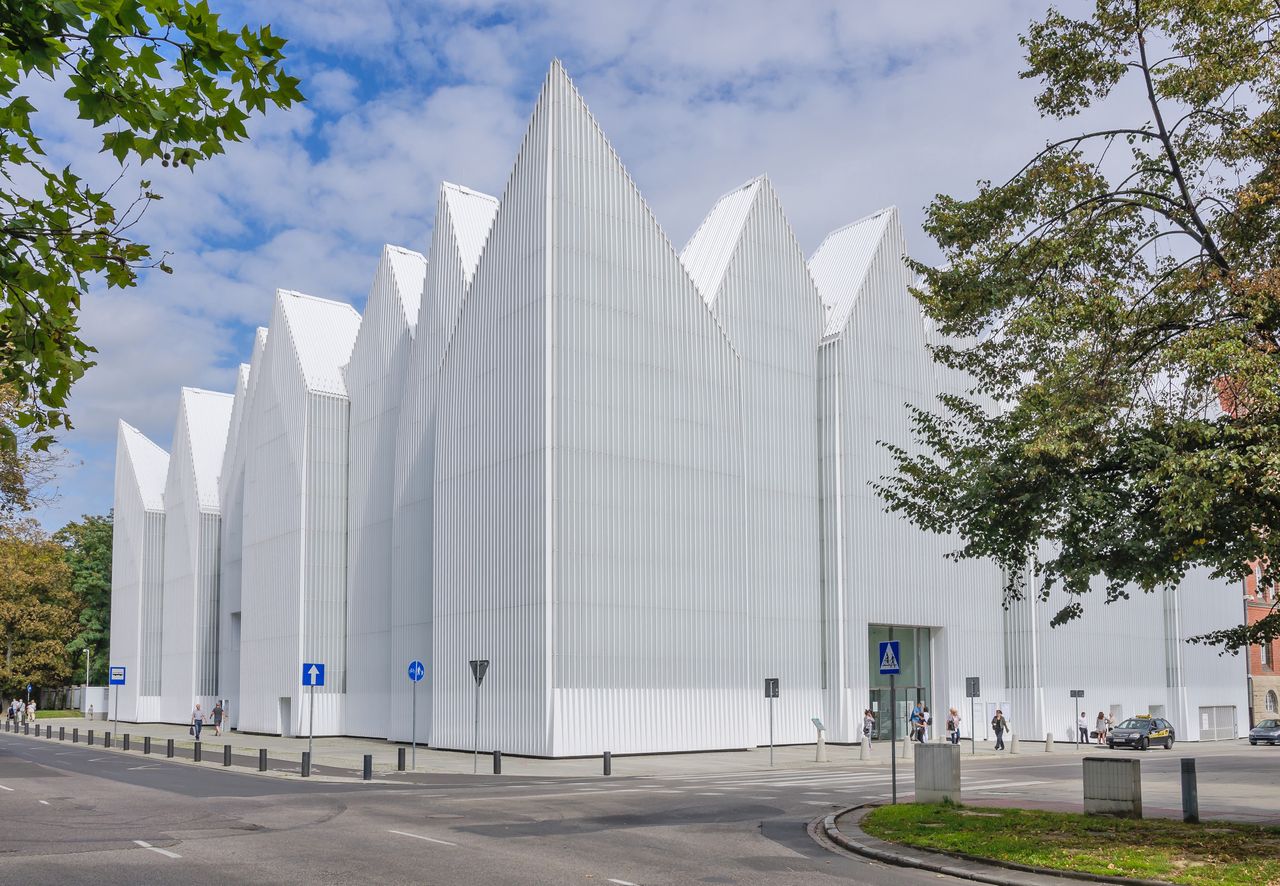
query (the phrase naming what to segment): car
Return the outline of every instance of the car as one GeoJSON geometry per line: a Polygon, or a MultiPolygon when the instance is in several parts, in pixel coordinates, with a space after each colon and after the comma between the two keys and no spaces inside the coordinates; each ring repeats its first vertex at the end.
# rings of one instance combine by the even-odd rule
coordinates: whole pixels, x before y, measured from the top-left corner
{"type": "Polygon", "coordinates": [[[1144,715],[1124,720],[1109,733],[1107,740],[1108,747],[1114,748],[1123,744],[1141,750],[1145,750],[1154,744],[1161,744],[1166,749],[1172,749],[1175,739],[1175,733],[1168,721],[1161,718],[1144,715]]]}
{"type": "Polygon", "coordinates": [[[1263,742],[1273,745],[1280,743],[1280,719],[1266,719],[1258,723],[1249,733],[1249,744],[1254,745],[1263,742]]]}

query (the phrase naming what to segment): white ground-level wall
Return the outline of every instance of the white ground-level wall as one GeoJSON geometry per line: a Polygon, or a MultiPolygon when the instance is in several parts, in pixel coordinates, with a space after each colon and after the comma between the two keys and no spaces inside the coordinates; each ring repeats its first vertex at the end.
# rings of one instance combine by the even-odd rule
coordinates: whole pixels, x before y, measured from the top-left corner
{"type": "MultiPolygon", "coordinates": [[[[881,441],[912,447],[906,403],[930,407],[938,393],[965,386],[930,360],[896,210],[886,209],[833,233],[806,263],[768,179],[755,179],[722,198],[678,255],[558,63],[552,67],[501,202],[455,185],[444,185],[425,268],[422,255],[388,246],[363,321],[348,305],[278,292],[269,335],[261,330],[228,412],[212,502],[172,467],[167,546],[174,551],[171,583],[201,589],[192,611],[165,612],[174,686],[210,672],[208,631],[179,639],[212,593],[217,697],[230,697],[233,722],[244,731],[300,733],[309,719],[300,665],[325,663],[328,683],[317,695],[316,732],[408,738],[410,658],[423,658],[429,677],[419,688],[417,737],[436,746],[470,748],[475,686],[467,662],[480,657],[492,662],[481,693],[481,749],[551,756],[754,746],[768,738],[764,677],[782,679],[775,711],[778,742],[810,741],[819,716],[833,741],[858,741],[862,710],[882,695],[872,674],[870,632],[880,626],[929,638],[927,672],[916,675],[940,727],[949,704],[984,735],[988,703],[1001,704],[1022,736],[1066,738],[1075,724],[1066,691],[1079,687],[1089,712],[1162,710],[1188,739],[1201,706],[1237,706],[1243,716],[1243,680],[1235,661],[1177,641],[1238,615],[1238,592],[1195,575],[1177,592],[1087,606],[1085,619],[1050,631],[1054,602],[1018,601],[1002,609],[1000,572],[988,563],[949,561],[957,540],[925,533],[886,513],[870,485],[893,467],[881,441]],[[981,677],[983,692],[976,725],[964,699],[964,678],[981,677]],[[217,567],[213,585],[198,583],[212,549],[217,567]],[[221,520],[212,548],[199,527],[221,520]]],[[[141,581],[124,550],[112,588],[118,583],[122,655],[141,645],[141,581]]],[[[116,542],[133,551],[146,541],[142,521],[124,513],[116,542]]],[[[117,509],[147,509],[129,500],[131,462],[118,463],[117,509]]]]}

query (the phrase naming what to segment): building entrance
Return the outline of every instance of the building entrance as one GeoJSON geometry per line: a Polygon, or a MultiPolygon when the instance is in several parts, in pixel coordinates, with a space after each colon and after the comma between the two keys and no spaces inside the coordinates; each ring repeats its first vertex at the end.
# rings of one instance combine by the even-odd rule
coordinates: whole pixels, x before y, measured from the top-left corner
{"type": "Polygon", "coordinates": [[[931,671],[930,628],[872,625],[869,628],[869,706],[873,712],[875,723],[873,739],[888,740],[891,734],[891,720],[896,718],[896,733],[899,740],[906,735],[910,713],[915,705],[927,706],[935,719],[927,737],[932,738],[938,736],[939,720],[931,700],[931,671]],[[879,643],[888,640],[899,640],[901,673],[896,678],[896,699],[890,699],[889,684],[891,678],[879,674],[879,643]]]}

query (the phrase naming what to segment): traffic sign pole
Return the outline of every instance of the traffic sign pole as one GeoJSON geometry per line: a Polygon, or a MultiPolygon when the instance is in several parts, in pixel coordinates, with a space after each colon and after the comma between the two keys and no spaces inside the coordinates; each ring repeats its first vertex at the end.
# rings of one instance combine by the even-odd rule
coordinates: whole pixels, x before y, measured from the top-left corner
{"type": "Polygon", "coordinates": [[[313,681],[310,687],[309,718],[310,720],[309,731],[308,754],[310,760],[313,750],[314,728],[314,698],[315,684],[313,681]]]}
{"type": "Polygon", "coordinates": [[[411,731],[412,737],[411,768],[416,772],[416,695],[417,681],[412,681],[412,724],[411,731]]]}
{"type": "Polygon", "coordinates": [[[890,673],[890,703],[891,737],[890,753],[891,763],[892,803],[896,805],[897,801],[896,764],[897,753],[896,748],[896,675],[890,673]]]}

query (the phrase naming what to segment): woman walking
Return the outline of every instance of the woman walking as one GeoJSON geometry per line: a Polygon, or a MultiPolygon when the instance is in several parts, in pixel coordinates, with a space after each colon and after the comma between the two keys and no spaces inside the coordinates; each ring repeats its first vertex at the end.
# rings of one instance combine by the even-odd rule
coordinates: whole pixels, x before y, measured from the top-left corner
{"type": "Polygon", "coordinates": [[[1094,734],[1096,738],[1096,742],[1098,746],[1104,745],[1107,731],[1106,720],[1104,713],[1100,711],[1097,715],[1094,734]]]}
{"type": "Polygon", "coordinates": [[[992,728],[996,737],[995,748],[997,751],[1005,749],[1003,738],[1004,733],[1008,728],[1008,724],[1000,709],[997,709],[991,723],[992,728]]]}
{"type": "Polygon", "coordinates": [[[954,744],[959,744],[961,727],[961,717],[956,708],[952,707],[949,710],[947,725],[950,741],[954,744]]]}
{"type": "Polygon", "coordinates": [[[864,718],[863,729],[864,741],[868,750],[872,749],[872,734],[874,729],[875,721],[873,713],[869,708],[864,711],[864,718]]]}

